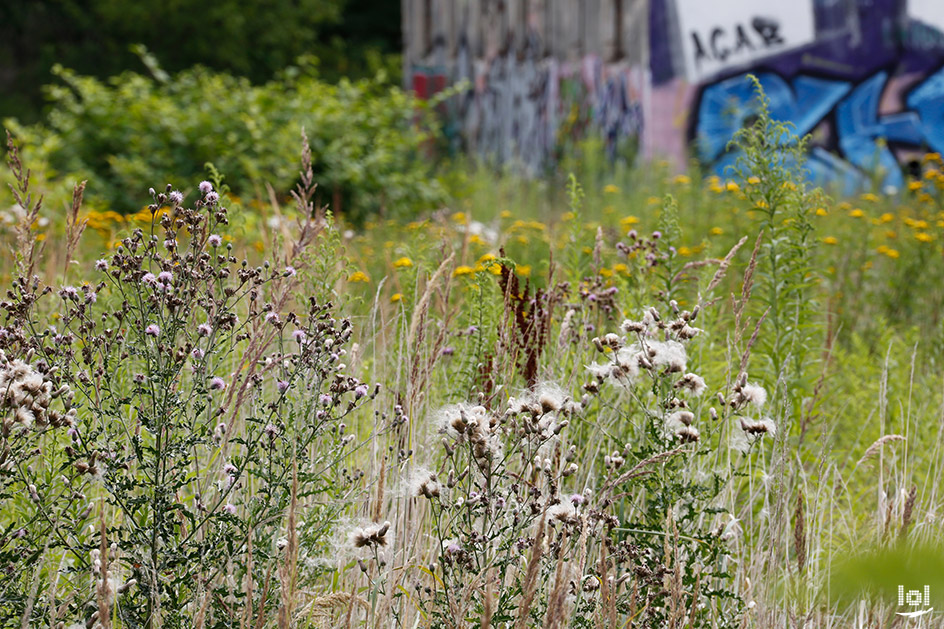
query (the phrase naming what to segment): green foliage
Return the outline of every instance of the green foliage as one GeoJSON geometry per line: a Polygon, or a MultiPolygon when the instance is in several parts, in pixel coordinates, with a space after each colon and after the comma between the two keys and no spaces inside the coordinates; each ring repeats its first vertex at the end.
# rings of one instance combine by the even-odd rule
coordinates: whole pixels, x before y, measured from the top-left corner
{"type": "Polygon", "coordinates": [[[351,3],[346,0],[275,0],[263,3],[220,2],[206,3],[189,0],[124,2],[117,0],[42,2],[11,0],[0,5],[0,64],[12,71],[0,78],[0,115],[18,115],[32,122],[38,119],[41,96],[39,86],[47,82],[50,71],[56,63],[101,78],[141,68],[135,46],[140,43],[154,51],[154,58],[171,72],[178,72],[197,64],[245,77],[257,84],[263,83],[304,54],[317,56],[320,74],[334,81],[342,76],[362,77],[371,75],[382,67],[398,73],[400,3],[376,1],[351,3]]]}
{"type": "Polygon", "coordinates": [[[289,71],[279,80],[253,87],[248,80],[197,68],[169,77],[150,78],[129,72],[105,82],[58,67],[55,72],[64,82],[46,87],[54,106],[44,125],[26,126],[6,121],[25,144],[25,153],[48,163],[51,175],[92,180],[87,197],[97,208],[129,213],[141,209],[133,202],[143,181],[199,180],[209,160],[231,181],[233,194],[261,198],[268,182],[277,190],[289,189],[298,176],[293,159],[299,133],[304,128],[311,140],[315,178],[320,185],[320,201],[355,218],[376,212],[399,212],[428,208],[442,200],[439,183],[430,177],[421,159],[427,121],[418,102],[399,89],[385,87],[379,80],[343,81],[337,86],[318,81],[303,72],[291,79],[289,71]]]}
{"type": "Polygon", "coordinates": [[[813,244],[810,217],[821,193],[807,191],[803,170],[807,138],[797,138],[790,124],[773,120],[770,115],[770,102],[756,78],[750,77],[757,93],[758,113],[753,124],[738,131],[732,143],[743,152],[736,165],[741,179],[756,182],[748,187],[747,197],[761,217],[758,226],[764,237],[758,269],[761,290],[757,293],[772,334],[762,337],[759,352],[769,361],[766,374],[770,382],[782,382],[781,390],[797,405],[812,386],[808,348],[812,346],[813,338],[819,331],[818,312],[809,290],[818,274],[812,263],[813,244]]]}

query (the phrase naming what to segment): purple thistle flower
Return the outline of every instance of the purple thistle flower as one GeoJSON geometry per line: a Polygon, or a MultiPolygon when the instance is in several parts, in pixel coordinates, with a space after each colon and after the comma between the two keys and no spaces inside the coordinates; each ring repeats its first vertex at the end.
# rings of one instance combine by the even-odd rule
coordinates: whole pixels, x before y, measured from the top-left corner
{"type": "Polygon", "coordinates": [[[76,288],[72,286],[66,286],[61,289],[60,294],[63,298],[77,299],[78,295],[78,292],[76,288]]]}
{"type": "Polygon", "coordinates": [[[354,388],[355,399],[359,399],[365,397],[368,393],[369,389],[366,384],[361,384],[354,388]]]}
{"type": "Polygon", "coordinates": [[[292,333],[292,339],[301,344],[306,340],[307,336],[305,331],[298,329],[292,333]]]}
{"type": "Polygon", "coordinates": [[[207,204],[212,205],[217,203],[219,199],[218,193],[212,191],[207,193],[205,199],[207,204]]]}
{"type": "Polygon", "coordinates": [[[149,324],[145,330],[145,334],[150,336],[157,337],[160,333],[160,329],[158,325],[154,324],[149,324]]]}
{"type": "Polygon", "coordinates": [[[237,470],[236,466],[231,463],[227,463],[223,468],[223,472],[226,474],[235,474],[237,470]]]}
{"type": "Polygon", "coordinates": [[[267,424],[264,429],[265,434],[271,439],[278,435],[278,430],[276,426],[272,424],[267,424]]]}
{"type": "Polygon", "coordinates": [[[194,359],[198,360],[202,360],[203,359],[205,354],[203,350],[199,348],[195,348],[191,353],[191,355],[194,359]]]}
{"type": "Polygon", "coordinates": [[[287,277],[294,277],[297,273],[296,269],[292,266],[286,266],[285,268],[284,275],[287,277]]]}
{"type": "Polygon", "coordinates": [[[277,389],[280,393],[284,393],[289,387],[289,382],[284,380],[281,380],[277,381],[277,389]]]}
{"type": "Polygon", "coordinates": [[[212,191],[213,189],[211,182],[204,180],[199,185],[199,189],[201,193],[205,195],[212,191]]]}
{"type": "Polygon", "coordinates": [[[141,279],[142,283],[147,284],[152,284],[150,285],[156,284],[156,276],[152,273],[148,272],[143,275],[141,279]]]}
{"type": "Polygon", "coordinates": [[[319,401],[323,404],[327,405],[331,404],[333,400],[331,396],[327,394],[321,394],[319,398],[319,401]]]}
{"type": "Polygon", "coordinates": [[[176,240],[171,238],[164,240],[164,247],[169,250],[172,250],[176,248],[177,244],[176,240]]]}
{"type": "Polygon", "coordinates": [[[659,231],[654,231],[652,234],[652,236],[653,240],[657,240],[661,238],[662,236],[661,232],[659,231]]]}
{"type": "Polygon", "coordinates": [[[225,381],[219,377],[213,377],[210,382],[209,387],[210,390],[213,391],[223,390],[226,385],[225,381]]]}
{"type": "Polygon", "coordinates": [[[164,283],[168,283],[172,282],[173,276],[171,272],[166,271],[162,271],[157,277],[159,281],[164,283]]]}
{"type": "Polygon", "coordinates": [[[145,382],[145,378],[144,374],[138,373],[137,373],[133,375],[133,381],[136,383],[140,384],[144,382],[145,382]]]}
{"type": "Polygon", "coordinates": [[[237,510],[236,506],[230,503],[228,503],[223,507],[223,511],[228,514],[231,515],[235,516],[237,512],[237,510]]]}
{"type": "Polygon", "coordinates": [[[203,323],[197,326],[197,331],[198,335],[204,337],[208,336],[213,333],[213,328],[207,323],[203,323]]]}
{"type": "Polygon", "coordinates": [[[273,311],[270,311],[265,315],[264,319],[266,323],[271,323],[274,325],[278,325],[280,322],[279,314],[273,311]]]}
{"type": "Polygon", "coordinates": [[[219,247],[222,243],[222,238],[218,235],[214,234],[209,236],[208,240],[208,244],[213,247],[219,247]]]}
{"type": "Polygon", "coordinates": [[[107,259],[101,258],[103,259],[98,259],[95,263],[96,270],[101,271],[106,271],[109,265],[107,259]]]}
{"type": "Polygon", "coordinates": [[[171,203],[177,205],[181,204],[183,200],[183,196],[181,192],[175,190],[169,193],[168,197],[171,203]]]}

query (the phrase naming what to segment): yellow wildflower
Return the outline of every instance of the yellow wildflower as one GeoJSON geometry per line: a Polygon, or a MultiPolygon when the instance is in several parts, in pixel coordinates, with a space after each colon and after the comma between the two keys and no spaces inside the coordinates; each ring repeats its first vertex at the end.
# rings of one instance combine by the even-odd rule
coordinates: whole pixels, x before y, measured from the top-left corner
{"type": "Polygon", "coordinates": [[[484,240],[478,235],[476,234],[472,234],[469,238],[469,243],[472,244],[481,245],[485,244],[484,240]]]}
{"type": "Polygon", "coordinates": [[[395,303],[401,301],[403,297],[401,293],[396,293],[392,295],[390,299],[391,303],[395,303]]]}
{"type": "Polygon", "coordinates": [[[838,244],[838,239],[835,237],[831,236],[827,236],[827,237],[822,238],[822,242],[829,245],[834,245],[838,244]]]}
{"type": "Polygon", "coordinates": [[[674,182],[679,185],[688,185],[691,181],[690,177],[684,174],[679,174],[674,177],[674,182]]]}
{"type": "Polygon", "coordinates": [[[730,182],[727,182],[725,187],[728,192],[736,192],[740,191],[740,187],[737,183],[733,181],[728,181],[730,182]]]}
{"type": "Polygon", "coordinates": [[[629,270],[627,265],[623,263],[618,263],[613,266],[613,271],[619,273],[624,274],[628,274],[629,270]]]}
{"type": "Polygon", "coordinates": [[[894,220],[894,215],[891,213],[885,212],[887,213],[883,213],[880,217],[880,221],[883,223],[887,223],[890,222],[894,220]]]}
{"type": "Polygon", "coordinates": [[[925,243],[931,242],[935,239],[932,235],[926,232],[919,232],[915,234],[915,238],[919,241],[925,243]]]}
{"type": "Polygon", "coordinates": [[[617,194],[620,192],[620,188],[613,184],[607,184],[603,189],[604,194],[617,194]]]}
{"type": "Polygon", "coordinates": [[[599,269],[598,274],[603,277],[608,278],[612,276],[614,272],[610,269],[605,267],[603,267],[599,269]]]}
{"type": "Polygon", "coordinates": [[[856,218],[860,218],[864,216],[864,211],[858,208],[854,208],[849,214],[850,217],[856,218]]]}
{"type": "Polygon", "coordinates": [[[864,193],[860,195],[860,200],[867,202],[877,202],[879,199],[877,195],[873,193],[869,192],[870,193],[864,193]]]}
{"type": "Polygon", "coordinates": [[[711,228],[710,233],[712,235],[719,235],[723,234],[724,230],[722,228],[718,227],[715,227],[711,228]]]}
{"type": "Polygon", "coordinates": [[[815,212],[817,216],[826,216],[828,215],[828,211],[824,208],[822,207],[818,207],[815,212]]]}
{"type": "Polygon", "coordinates": [[[900,257],[900,253],[897,250],[893,249],[889,249],[885,252],[884,252],[886,256],[892,259],[897,259],[900,257]]]}
{"type": "Polygon", "coordinates": [[[453,272],[453,277],[459,277],[474,274],[474,268],[464,265],[459,265],[453,272]]]}
{"type": "Polygon", "coordinates": [[[655,196],[651,196],[647,198],[647,204],[650,205],[655,205],[660,203],[661,199],[655,196]]]}
{"type": "Polygon", "coordinates": [[[761,181],[759,177],[755,176],[752,176],[748,178],[747,183],[751,184],[752,185],[757,185],[761,183],[761,181]]]}
{"type": "Polygon", "coordinates": [[[413,266],[412,260],[408,257],[401,257],[393,262],[394,268],[407,268],[413,266]]]}
{"type": "Polygon", "coordinates": [[[460,224],[464,224],[468,221],[465,213],[460,211],[453,214],[451,218],[455,222],[460,224]]]}
{"type": "Polygon", "coordinates": [[[516,265],[516,272],[520,275],[526,277],[530,277],[532,269],[531,265],[516,265]]]}
{"type": "Polygon", "coordinates": [[[892,230],[888,230],[885,232],[885,236],[890,239],[894,239],[897,238],[897,233],[892,230]]]}
{"type": "Polygon", "coordinates": [[[908,183],[908,189],[911,191],[917,191],[921,189],[923,185],[921,181],[919,181],[915,180],[908,183]]]}
{"type": "Polygon", "coordinates": [[[364,272],[360,271],[356,271],[347,278],[349,282],[361,282],[365,283],[369,282],[369,278],[364,272]]]}
{"type": "Polygon", "coordinates": [[[500,212],[500,217],[504,219],[507,219],[512,217],[512,213],[508,210],[504,210],[500,212]]]}

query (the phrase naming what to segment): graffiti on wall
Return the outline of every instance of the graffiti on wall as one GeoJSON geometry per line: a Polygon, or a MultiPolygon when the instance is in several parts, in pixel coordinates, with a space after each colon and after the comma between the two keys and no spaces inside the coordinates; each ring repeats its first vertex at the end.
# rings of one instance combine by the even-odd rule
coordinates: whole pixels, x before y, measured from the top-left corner
{"type": "MultiPolygon", "coordinates": [[[[753,121],[758,105],[748,74],[755,75],[770,100],[771,117],[791,123],[797,136],[811,135],[810,152],[805,167],[816,182],[838,184],[847,192],[864,189],[877,181],[886,190],[901,189],[917,157],[924,151],[944,151],[944,26],[944,4],[923,0],[855,0],[851,2],[816,0],[809,4],[816,30],[811,39],[786,51],[745,62],[728,55],[729,64],[693,75],[690,54],[681,37],[657,39],[673,29],[673,14],[690,0],[652,0],[651,20],[653,93],[657,99],[667,94],[685,94],[686,122],[675,129],[687,138],[681,146],[719,175],[727,175],[739,156],[728,144],[737,130],[753,121]]],[[[754,12],[760,13],[776,3],[754,3],[754,12]]],[[[718,40],[731,44],[725,30],[718,40]]],[[[741,0],[726,0],[720,4],[738,4],[741,0]]],[[[805,2],[796,4],[805,15],[805,2]]]]}
{"type": "Polygon", "coordinates": [[[594,135],[600,139],[611,161],[623,156],[631,158],[644,125],[641,101],[645,83],[645,73],[638,68],[605,64],[595,55],[586,55],[579,62],[567,63],[550,57],[540,58],[532,54],[519,54],[510,50],[489,60],[474,59],[461,39],[454,73],[447,77],[446,69],[413,68],[413,86],[418,95],[427,98],[448,84],[469,86],[448,103],[447,134],[459,149],[466,150],[495,164],[521,166],[528,174],[538,174],[557,159],[562,147],[568,142],[594,135]]]}
{"type": "MultiPolygon", "coordinates": [[[[756,77],[770,100],[770,112],[774,119],[791,123],[797,137],[813,133],[821,126],[828,126],[828,142],[815,142],[806,166],[816,180],[840,182],[846,190],[854,190],[869,184],[869,174],[879,173],[882,177],[882,186],[889,190],[900,190],[906,181],[898,155],[921,150],[944,151],[944,68],[922,79],[905,94],[899,95],[907,108],[893,113],[881,113],[880,105],[889,80],[888,71],[877,72],[857,84],[800,74],[789,81],[774,73],[758,73],[756,77]]],[[[723,176],[739,157],[737,151],[727,148],[730,138],[755,115],[758,105],[752,82],[743,74],[709,85],[703,90],[694,120],[694,140],[697,157],[723,176]]]]}
{"type": "Polygon", "coordinates": [[[812,134],[807,169],[816,180],[841,183],[848,191],[878,183],[886,188],[902,188],[909,168],[922,151],[944,149],[944,40],[944,3],[939,0],[790,0],[617,0],[611,3],[543,2],[511,3],[471,0],[465,3],[424,3],[429,10],[410,13],[424,36],[417,38],[409,76],[417,93],[425,98],[449,86],[468,85],[442,105],[450,145],[502,165],[517,164],[533,175],[544,171],[582,138],[599,137],[610,159],[633,159],[637,152],[648,159],[667,159],[683,170],[692,156],[720,174],[738,158],[727,146],[736,131],[752,119],[757,104],[747,74],[756,75],[771,101],[773,117],[792,123],[798,135],[812,134]]]}

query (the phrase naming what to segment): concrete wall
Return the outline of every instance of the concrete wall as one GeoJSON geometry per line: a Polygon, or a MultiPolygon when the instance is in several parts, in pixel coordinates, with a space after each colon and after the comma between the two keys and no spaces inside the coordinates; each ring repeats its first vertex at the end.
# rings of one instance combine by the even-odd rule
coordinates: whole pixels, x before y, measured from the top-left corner
{"type": "Polygon", "coordinates": [[[910,162],[926,151],[944,152],[944,1],[936,0],[677,0],[403,0],[405,84],[424,97],[464,80],[470,86],[447,104],[448,133],[457,146],[501,163],[516,163],[535,173],[553,162],[571,140],[597,135],[612,159],[642,157],[667,159],[683,170],[692,156],[723,176],[738,156],[726,147],[728,139],[757,109],[747,74],[757,75],[770,98],[774,117],[794,123],[798,133],[814,136],[808,166],[817,180],[840,182],[849,190],[866,188],[876,178],[884,188],[901,188],[910,162]]]}

